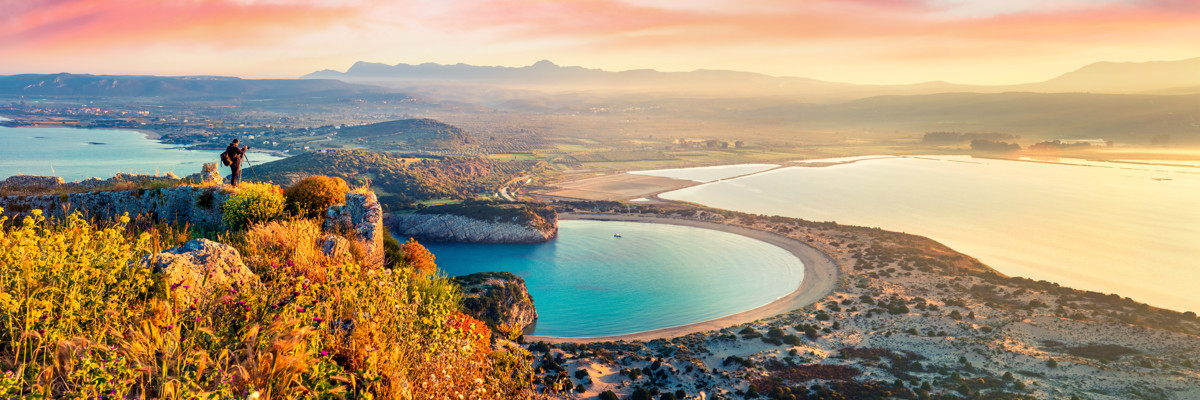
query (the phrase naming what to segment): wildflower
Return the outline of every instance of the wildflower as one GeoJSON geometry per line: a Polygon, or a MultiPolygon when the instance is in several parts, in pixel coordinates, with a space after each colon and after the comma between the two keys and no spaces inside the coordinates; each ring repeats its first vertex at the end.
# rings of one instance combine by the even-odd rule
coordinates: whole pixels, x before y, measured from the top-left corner
{"type": "Polygon", "coordinates": [[[323,318],[319,317],[315,317],[313,318],[314,322],[319,323],[323,321],[323,318]]]}
{"type": "Polygon", "coordinates": [[[323,357],[328,355],[328,352],[324,350],[321,350],[320,353],[321,357],[322,355],[323,357]]]}
{"type": "Polygon", "coordinates": [[[297,311],[302,313],[306,311],[305,308],[301,307],[300,307],[296,309],[298,310],[297,311]]]}
{"type": "Polygon", "coordinates": [[[249,400],[254,400],[259,399],[261,395],[260,392],[256,391],[252,393],[246,398],[249,400]]]}

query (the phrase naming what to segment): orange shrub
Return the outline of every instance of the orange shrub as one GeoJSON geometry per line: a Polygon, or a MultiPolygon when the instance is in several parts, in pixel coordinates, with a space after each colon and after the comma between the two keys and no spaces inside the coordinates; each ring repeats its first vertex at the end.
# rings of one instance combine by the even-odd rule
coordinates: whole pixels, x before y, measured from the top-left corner
{"type": "Polygon", "coordinates": [[[423,273],[430,273],[436,270],[435,256],[413,238],[410,237],[401,247],[401,251],[403,255],[403,263],[417,271],[423,273]]]}
{"type": "Polygon", "coordinates": [[[346,194],[349,190],[348,184],[341,178],[324,176],[312,176],[302,180],[286,190],[284,194],[287,200],[288,210],[302,216],[311,218],[323,215],[329,206],[343,203],[346,194]]]}

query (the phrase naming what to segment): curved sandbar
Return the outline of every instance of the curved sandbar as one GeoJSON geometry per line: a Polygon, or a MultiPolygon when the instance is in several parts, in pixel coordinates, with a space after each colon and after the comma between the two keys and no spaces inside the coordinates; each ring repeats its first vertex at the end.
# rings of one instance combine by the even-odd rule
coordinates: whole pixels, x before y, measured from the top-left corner
{"type": "Polygon", "coordinates": [[[716,230],[745,236],[777,246],[799,258],[804,265],[804,277],[799,287],[791,293],[760,307],[707,321],[628,334],[592,337],[561,337],[525,335],[526,342],[544,341],[550,343],[583,343],[613,341],[645,341],[663,338],[672,338],[694,333],[720,329],[777,315],[809,305],[829,295],[836,286],[838,271],[835,263],[824,253],[799,241],[769,232],[722,224],[680,219],[626,215],[559,213],[559,220],[587,220],[641,222],[677,225],[716,230]]]}

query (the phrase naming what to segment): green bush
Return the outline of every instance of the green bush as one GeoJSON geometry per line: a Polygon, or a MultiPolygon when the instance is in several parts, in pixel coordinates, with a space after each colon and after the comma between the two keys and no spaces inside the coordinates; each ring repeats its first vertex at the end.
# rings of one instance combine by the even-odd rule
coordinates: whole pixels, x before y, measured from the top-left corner
{"type": "Polygon", "coordinates": [[[323,176],[312,176],[302,180],[286,190],[283,194],[286,198],[288,210],[304,217],[313,218],[323,215],[330,205],[343,204],[346,194],[349,190],[348,184],[342,178],[323,176]]]}
{"type": "Polygon", "coordinates": [[[239,229],[247,226],[252,223],[268,221],[277,217],[283,212],[284,200],[280,187],[271,184],[261,183],[244,183],[235,188],[223,206],[225,225],[232,229],[239,229]]]}

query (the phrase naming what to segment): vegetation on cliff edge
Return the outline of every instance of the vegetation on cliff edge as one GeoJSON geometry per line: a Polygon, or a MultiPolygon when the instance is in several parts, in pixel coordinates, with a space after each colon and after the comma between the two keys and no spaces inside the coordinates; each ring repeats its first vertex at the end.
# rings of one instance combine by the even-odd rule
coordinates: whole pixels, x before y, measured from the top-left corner
{"type": "Polygon", "coordinates": [[[61,221],[48,221],[36,214],[18,221],[0,220],[0,332],[0,397],[47,398],[244,398],[257,392],[263,398],[436,398],[464,396],[468,398],[529,398],[529,363],[523,350],[490,343],[491,333],[483,323],[461,312],[459,288],[435,270],[419,271],[400,259],[386,268],[370,268],[360,260],[362,249],[326,256],[317,244],[323,233],[317,220],[255,222],[244,231],[219,234],[219,240],[237,248],[248,267],[262,279],[259,285],[211,293],[192,304],[176,304],[172,292],[185,289],[164,280],[164,274],[140,267],[140,260],[188,239],[191,234],[181,227],[141,228],[129,226],[129,219],[96,225],[75,216],[61,221]]]}

